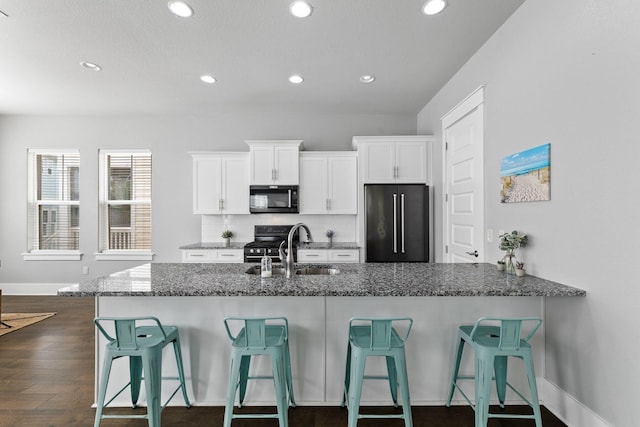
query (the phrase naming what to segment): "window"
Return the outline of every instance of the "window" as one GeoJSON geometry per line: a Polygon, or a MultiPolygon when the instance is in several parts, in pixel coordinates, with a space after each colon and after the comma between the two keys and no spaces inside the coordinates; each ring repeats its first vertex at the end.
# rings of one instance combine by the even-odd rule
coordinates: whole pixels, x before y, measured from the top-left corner
{"type": "Polygon", "coordinates": [[[100,150],[100,190],[99,194],[100,204],[100,251],[95,258],[99,260],[119,260],[126,259],[151,260],[151,216],[152,170],[151,154],[148,150],[132,151],[114,151],[100,150]]]}
{"type": "Polygon", "coordinates": [[[80,170],[80,158],[78,150],[28,150],[28,216],[27,220],[28,228],[28,249],[24,256],[25,260],[43,259],[58,260],[79,260],[81,256],[79,249],[79,240],[80,230],[79,223],[80,201],[79,192],[80,170]]]}

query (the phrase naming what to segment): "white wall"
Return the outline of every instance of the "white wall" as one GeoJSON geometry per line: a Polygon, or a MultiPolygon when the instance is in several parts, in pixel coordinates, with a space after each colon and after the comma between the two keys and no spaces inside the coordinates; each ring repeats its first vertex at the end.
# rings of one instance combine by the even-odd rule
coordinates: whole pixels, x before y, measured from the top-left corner
{"type": "MultiPolygon", "coordinates": [[[[640,116],[640,2],[633,0],[611,2],[591,0],[529,0],[523,4],[503,26],[418,114],[418,134],[435,133],[441,142],[440,118],[478,86],[486,84],[485,183],[485,228],[508,230],[517,229],[530,234],[530,245],[519,252],[532,274],[588,290],[587,298],[546,298],[546,378],[576,398],[612,426],[623,427],[638,425],[638,418],[633,409],[637,403],[640,376],[638,330],[635,316],[640,298],[640,287],[635,269],[640,223],[638,216],[640,182],[638,162],[640,147],[635,127],[640,116]],[[551,202],[499,204],[499,162],[503,156],[545,143],[551,143],[551,202]]],[[[436,246],[442,249],[441,182],[437,182],[436,246]]],[[[484,243],[487,260],[498,259],[499,253],[496,243],[484,243]]],[[[435,144],[434,158],[442,158],[441,145],[435,144]]],[[[441,165],[436,164],[435,178],[441,175],[441,165]]]]}
{"type": "MultiPolygon", "coordinates": [[[[351,150],[352,136],[360,135],[415,134],[416,124],[414,115],[352,115],[262,114],[256,113],[200,116],[132,117],[0,116],[0,197],[3,203],[0,212],[0,283],[34,283],[41,282],[74,283],[88,278],[101,276],[141,263],[135,262],[94,261],[94,254],[98,247],[97,201],[98,179],[98,148],[150,148],[153,156],[153,250],[156,262],[178,262],[180,258],[179,246],[201,241],[201,217],[192,214],[192,158],[186,152],[210,150],[248,151],[248,146],[242,141],[252,139],[302,139],[306,150],[351,150]],[[26,173],[28,148],[79,148],[81,157],[81,180],[80,249],[84,254],[82,261],[23,261],[21,254],[26,251],[26,173]],[[90,276],[82,276],[82,266],[89,266],[90,276]]],[[[325,226],[321,221],[315,220],[319,226],[325,226]]],[[[319,231],[318,238],[323,237],[323,232],[319,231]]]]}

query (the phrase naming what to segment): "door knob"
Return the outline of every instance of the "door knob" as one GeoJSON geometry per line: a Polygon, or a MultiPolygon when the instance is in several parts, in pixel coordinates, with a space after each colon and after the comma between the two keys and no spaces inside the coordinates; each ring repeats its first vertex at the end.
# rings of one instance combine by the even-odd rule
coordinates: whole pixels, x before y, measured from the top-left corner
{"type": "Polygon", "coordinates": [[[477,250],[472,251],[474,252],[465,252],[466,254],[471,255],[477,258],[479,255],[477,250]]]}

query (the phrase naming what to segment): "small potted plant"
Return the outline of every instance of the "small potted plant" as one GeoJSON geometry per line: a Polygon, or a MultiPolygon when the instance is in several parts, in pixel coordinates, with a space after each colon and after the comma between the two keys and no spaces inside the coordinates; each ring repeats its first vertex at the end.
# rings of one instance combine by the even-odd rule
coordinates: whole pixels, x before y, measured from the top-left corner
{"type": "Polygon", "coordinates": [[[524,263],[517,261],[515,267],[516,268],[515,271],[516,275],[520,277],[524,276],[526,272],[524,268],[524,263]]]}
{"type": "Polygon", "coordinates": [[[227,229],[222,233],[221,237],[223,238],[224,247],[229,247],[230,245],[230,240],[232,236],[233,238],[233,232],[227,229]]]}
{"type": "Polygon", "coordinates": [[[505,233],[499,236],[499,249],[506,251],[506,255],[501,260],[506,262],[506,271],[510,274],[515,274],[514,262],[518,262],[515,256],[516,249],[526,246],[528,239],[526,234],[517,231],[513,231],[510,233],[505,233]]]}
{"type": "Polygon", "coordinates": [[[326,231],[326,235],[328,238],[328,246],[331,247],[332,247],[333,239],[334,234],[335,234],[333,230],[329,229],[326,231]]]}
{"type": "Polygon", "coordinates": [[[504,271],[505,269],[505,261],[501,260],[498,260],[497,263],[497,269],[500,271],[504,271]]]}

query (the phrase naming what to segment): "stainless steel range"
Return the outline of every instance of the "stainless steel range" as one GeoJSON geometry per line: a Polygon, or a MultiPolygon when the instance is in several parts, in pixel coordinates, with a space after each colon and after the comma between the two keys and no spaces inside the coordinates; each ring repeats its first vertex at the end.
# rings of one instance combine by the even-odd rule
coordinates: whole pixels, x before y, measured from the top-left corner
{"type": "MultiPolygon", "coordinates": [[[[288,234],[293,225],[256,225],[254,229],[254,241],[249,243],[244,246],[244,262],[259,262],[265,253],[271,257],[273,263],[281,262],[278,251],[280,243],[287,240],[288,234]]],[[[297,261],[297,250],[296,246],[299,241],[299,231],[296,229],[293,239],[293,251],[294,261],[297,261]]]]}

